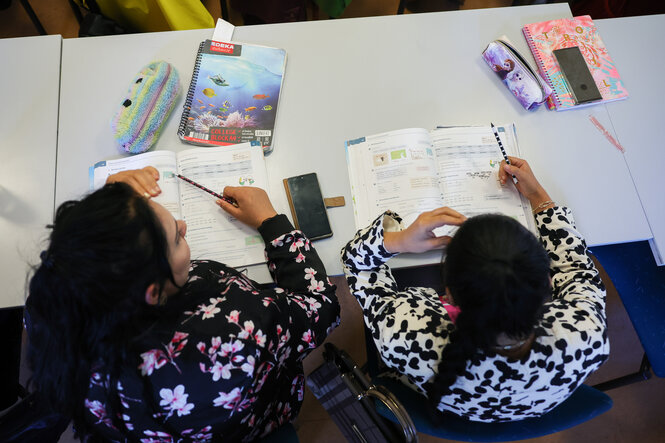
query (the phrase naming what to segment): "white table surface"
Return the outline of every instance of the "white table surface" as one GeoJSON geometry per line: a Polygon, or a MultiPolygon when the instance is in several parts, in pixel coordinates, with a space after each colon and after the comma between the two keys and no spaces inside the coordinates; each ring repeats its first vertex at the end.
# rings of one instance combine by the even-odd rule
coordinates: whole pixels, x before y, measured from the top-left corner
{"type": "MultiPolygon", "coordinates": [[[[637,190],[654,238],[651,242],[652,250],[659,265],[663,265],[665,258],[665,146],[663,140],[663,111],[662,107],[665,102],[665,89],[662,84],[662,74],[665,70],[665,60],[661,55],[665,50],[665,14],[614,19],[596,20],[599,32],[613,59],[630,95],[628,99],[606,105],[619,142],[623,145],[626,151],[624,156],[637,190]]],[[[624,210],[620,200],[613,199],[607,203],[619,210],[624,210]]]]}
{"type": "MultiPolygon", "coordinates": [[[[314,243],[330,275],[341,274],[339,251],[355,232],[344,146],[344,140],[400,128],[516,122],[522,155],[528,159],[543,184],[557,202],[573,207],[579,227],[591,244],[617,243],[652,237],[622,155],[617,155],[586,117],[591,112],[605,125],[611,126],[605,106],[561,113],[541,109],[536,112],[525,112],[479,56],[489,41],[506,34],[525,55],[530,54],[521,32],[522,25],[571,15],[567,4],[545,5],[253,26],[235,28],[234,40],[286,48],[288,56],[286,73],[275,129],[274,152],[267,157],[270,193],[278,211],[289,213],[282,178],[317,171],[324,197],[344,195],[347,206],[329,210],[334,237],[314,243]],[[619,214],[607,201],[621,201],[625,210],[619,214]]],[[[136,72],[155,58],[173,63],[182,76],[183,88],[188,86],[198,43],[212,35],[212,30],[187,31],[64,40],[63,46],[56,204],[83,195],[88,189],[87,168],[98,160],[119,157],[108,124],[136,72]]],[[[180,143],[176,133],[183,96],[157,144],[157,149],[183,150],[192,146],[180,143]]],[[[438,262],[438,253],[393,258],[396,267],[438,262]]],[[[250,266],[250,276],[260,281],[270,280],[265,266],[250,266]]]]}
{"type": "Polygon", "coordinates": [[[22,38],[0,39],[0,58],[3,62],[0,72],[0,96],[4,104],[0,109],[0,231],[0,279],[2,286],[0,293],[0,308],[23,306],[26,294],[26,277],[31,265],[39,263],[39,253],[45,246],[44,240],[47,235],[46,225],[53,221],[58,107],[60,69],[61,35],[22,38]]]}

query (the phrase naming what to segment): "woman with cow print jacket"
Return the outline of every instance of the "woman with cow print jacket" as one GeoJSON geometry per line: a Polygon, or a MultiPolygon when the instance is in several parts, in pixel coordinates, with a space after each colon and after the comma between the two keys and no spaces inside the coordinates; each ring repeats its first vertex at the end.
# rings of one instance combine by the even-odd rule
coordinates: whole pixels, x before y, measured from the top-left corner
{"type": "Polygon", "coordinates": [[[389,211],[381,215],[368,227],[359,231],[342,251],[342,260],[350,288],[362,307],[366,324],[388,370],[408,386],[426,395],[434,408],[476,421],[491,422],[519,420],[544,414],[568,398],[581,383],[608,358],[609,351],[605,311],[605,289],[587,252],[585,241],[577,230],[570,209],[556,206],[534,176],[526,160],[510,157],[511,165],[501,164],[499,178],[504,185],[510,173],[518,178],[517,189],[531,202],[541,241],[515,220],[505,216],[489,214],[468,218],[449,208],[441,208],[421,214],[407,229],[401,230],[401,217],[389,211]],[[428,288],[413,287],[399,291],[386,261],[400,252],[421,252],[445,246],[447,255],[442,266],[445,295],[428,288]],[[436,237],[431,230],[443,225],[461,225],[454,237],[436,237]]]}

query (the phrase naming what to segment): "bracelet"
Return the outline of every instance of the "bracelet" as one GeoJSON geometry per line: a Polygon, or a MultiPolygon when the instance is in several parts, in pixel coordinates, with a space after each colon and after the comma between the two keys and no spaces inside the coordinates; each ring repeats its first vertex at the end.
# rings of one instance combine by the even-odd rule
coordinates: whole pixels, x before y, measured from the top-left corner
{"type": "Polygon", "coordinates": [[[551,205],[555,205],[555,202],[550,200],[541,203],[535,208],[532,211],[533,214],[539,213],[540,212],[548,206],[551,205]]]}

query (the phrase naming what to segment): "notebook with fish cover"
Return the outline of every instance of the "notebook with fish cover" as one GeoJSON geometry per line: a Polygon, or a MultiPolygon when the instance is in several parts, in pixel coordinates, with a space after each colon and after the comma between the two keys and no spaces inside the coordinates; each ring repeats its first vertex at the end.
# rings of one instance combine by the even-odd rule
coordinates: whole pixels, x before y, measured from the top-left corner
{"type": "Polygon", "coordinates": [[[254,141],[260,142],[266,154],[272,150],[273,137],[279,98],[284,76],[286,60],[286,50],[256,45],[206,40],[200,44],[190,85],[178,130],[179,137],[185,142],[198,145],[229,145],[254,141]]]}
{"type": "Polygon", "coordinates": [[[541,74],[555,91],[548,100],[549,109],[563,110],[600,103],[605,103],[616,100],[625,99],[629,95],[590,15],[576,17],[559,19],[529,24],[523,27],[523,33],[539,68],[541,74]],[[553,50],[578,46],[601,94],[602,100],[593,103],[577,105],[567,86],[563,75],[553,55],[553,50]]]}

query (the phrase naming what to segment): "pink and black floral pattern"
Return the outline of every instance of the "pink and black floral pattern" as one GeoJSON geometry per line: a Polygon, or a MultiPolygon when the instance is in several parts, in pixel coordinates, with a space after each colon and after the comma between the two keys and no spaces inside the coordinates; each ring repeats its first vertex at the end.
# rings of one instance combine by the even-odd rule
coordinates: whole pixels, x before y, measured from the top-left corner
{"type": "Polygon", "coordinates": [[[304,377],[301,360],[313,349],[318,346],[339,323],[339,309],[335,291],[317,254],[303,233],[293,229],[285,216],[279,216],[266,222],[259,230],[265,241],[269,268],[278,287],[266,288],[260,286],[239,272],[220,263],[204,261],[192,261],[189,280],[180,293],[167,303],[172,312],[150,327],[138,346],[135,365],[124,370],[117,388],[120,407],[115,422],[109,415],[110,390],[107,374],[99,367],[91,376],[90,388],[85,403],[90,423],[107,439],[118,441],[164,442],[225,440],[230,441],[250,441],[267,434],[297,416],[304,396],[304,377]]]}

